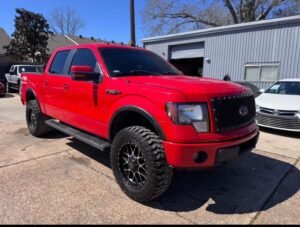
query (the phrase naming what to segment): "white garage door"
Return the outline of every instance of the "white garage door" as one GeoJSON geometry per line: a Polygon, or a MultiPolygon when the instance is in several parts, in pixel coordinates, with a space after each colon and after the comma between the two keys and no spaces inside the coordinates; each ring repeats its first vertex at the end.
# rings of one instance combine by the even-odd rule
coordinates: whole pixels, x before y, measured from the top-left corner
{"type": "Polygon", "coordinates": [[[170,53],[170,59],[174,60],[179,59],[197,58],[201,58],[204,57],[204,42],[199,42],[201,43],[197,43],[185,44],[181,45],[171,46],[170,53]]]}

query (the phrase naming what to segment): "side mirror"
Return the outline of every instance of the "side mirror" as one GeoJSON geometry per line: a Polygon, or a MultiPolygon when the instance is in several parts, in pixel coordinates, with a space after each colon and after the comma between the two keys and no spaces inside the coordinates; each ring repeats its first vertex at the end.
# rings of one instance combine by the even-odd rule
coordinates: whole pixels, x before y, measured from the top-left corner
{"type": "Polygon", "coordinates": [[[261,93],[265,93],[266,90],[264,89],[260,89],[259,92],[261,93]]]}
{"type": "Polygon", "coordinates": [[[91,81],[97,83],[99,82],[100,77],[100,73],[94,72],[93,68],[89,66],[72,66],[71,69],[72,79],[76,81],[91,81]]]}

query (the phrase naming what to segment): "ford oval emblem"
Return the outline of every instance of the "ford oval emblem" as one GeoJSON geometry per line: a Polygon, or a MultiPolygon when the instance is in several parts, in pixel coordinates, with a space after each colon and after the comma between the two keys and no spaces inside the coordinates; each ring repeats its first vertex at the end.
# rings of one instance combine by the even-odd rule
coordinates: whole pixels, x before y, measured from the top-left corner
{"type": "Polygon", "coordinates": [[[240,116],[245,117],[247,116],[249,112],[249,108],[246,106],[244,105],[239,108],[239,112],[240,116]]]}

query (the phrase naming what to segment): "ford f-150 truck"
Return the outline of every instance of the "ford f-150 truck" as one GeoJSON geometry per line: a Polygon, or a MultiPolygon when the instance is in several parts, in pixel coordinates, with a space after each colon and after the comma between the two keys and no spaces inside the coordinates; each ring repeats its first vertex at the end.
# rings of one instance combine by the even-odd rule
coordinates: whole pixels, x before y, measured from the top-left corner
{"type": "Polygon", "coordinates": [[[255,147],[259,136],[259,132],[255,119],[256,110],[253,93],[247,88],[234,83],[211,79],[185,76],[161,57],[142,48],[113,44],[101,43],[62,48],[55,51],[51,57],[43,74],[31,73],[22,74],[22,82],[21,101],[26,107],[26,117],[29,130],[33,136],[40,137],[48,133],[50,129],[54,128],[85,142],[101,150],[110,152],[111,164],[114,175],[122,190],[131,198],[139,202],[145,202],[155,199],[165,192],[170,185],[174,168],[193,169],[210,168],[227,162],[245,152],[250,151],[255,147]]]}

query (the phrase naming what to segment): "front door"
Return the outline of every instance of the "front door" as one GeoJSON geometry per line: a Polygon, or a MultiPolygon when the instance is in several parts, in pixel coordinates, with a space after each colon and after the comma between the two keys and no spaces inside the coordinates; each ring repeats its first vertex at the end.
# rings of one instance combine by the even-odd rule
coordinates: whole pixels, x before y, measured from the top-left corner
{"type": "MultiPolygon", "coordinates": [[[[76,81],[72,80],[70,84],[67,97],[68,103],[66,111],[68,118],[68,123],[78,128],[97,135],[103,135],[104,126],[102,121],[104,117],[101,117],[100,105],[103,104],[102,99],[104,96],[105,91],[101,83],[97,83],[85,81],[76,81]]],[[[95,72],[101,72],[95,56],[91,49],[81,48],[76,51],[70,65],[69,70],[69,74],[71,77],[71,66],[89,66],[93,68],[95,72]]]]}

